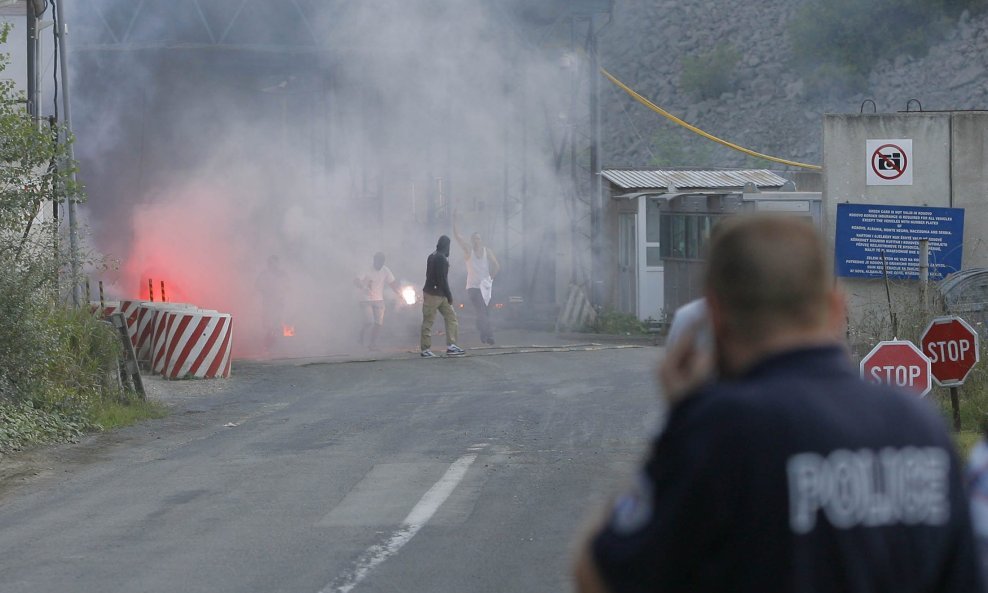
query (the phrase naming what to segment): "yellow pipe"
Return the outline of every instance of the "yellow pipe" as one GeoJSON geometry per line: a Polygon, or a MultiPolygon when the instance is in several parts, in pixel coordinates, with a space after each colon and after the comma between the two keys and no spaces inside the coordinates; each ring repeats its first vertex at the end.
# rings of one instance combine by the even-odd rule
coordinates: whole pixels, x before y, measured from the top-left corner
{"type": "Polygon", "coordinates": [[[797,167],[816,170],[822,170],[821,166],[784,159],[760,153],[719,138],[700,129],[669,113],[629,87],[601,67],[600,72],[613,83],[637,101],[655,112],[699,135],[729,148],[736,150],[754,157],[774,162],[797,167]]]}

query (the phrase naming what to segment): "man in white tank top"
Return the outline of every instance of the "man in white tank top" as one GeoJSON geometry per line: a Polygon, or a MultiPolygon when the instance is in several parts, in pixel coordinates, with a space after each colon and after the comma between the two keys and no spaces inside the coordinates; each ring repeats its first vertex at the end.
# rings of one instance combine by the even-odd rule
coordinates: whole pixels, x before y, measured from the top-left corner
{"type": "Polygon", "coordinates": [[[483,343],[491,345],[495,343],[489,315],[489,305],[492,293],[493,280],[500,271],[500,266],[493,251],[483,243],[479,233],[473,233],[469,243],[460,235],[456,221],[457,217],[454,211],[454,235],[458,243],[464,252],[467,269],[466,289],[476,314],[476,323],[483,343]]]}

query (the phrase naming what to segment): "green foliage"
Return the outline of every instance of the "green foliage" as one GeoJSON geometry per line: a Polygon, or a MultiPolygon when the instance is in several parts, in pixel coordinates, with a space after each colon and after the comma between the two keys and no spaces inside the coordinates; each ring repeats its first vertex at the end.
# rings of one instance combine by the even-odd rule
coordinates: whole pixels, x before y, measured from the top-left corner
{"type": "Polygon", "coordinates": [[[119,400],[104,400],[91,409],[89,419],[92,424],[106,430],[129,425],[148,418],[160,418],[167,415],[167,407],[157,402],[142,400],[131,394],[119,400]]]}
{"type": "Polygon", "coordinates": [[[770,162],[731,149],[710,141],[675,124],[668,124],[660,127],[653,135],[649,151],[651,155],[650,165],[659,168],[679,168],[683,167],[700,168],[721,168],[728,167],[751,168],[763,168],[770,162]]]}
{"type": "Polygon", "coordinates": [[[598,314],[596,321],[592,329],[595,333],[620,335],[635,334],[644,334],[648,332],[648,326],[632,314],[619,312],[612,309],[608,309],[598,314]]]}
{"type": "Polygon", "coordinates": [[[687,166],[696,167],[711,167],[718,166],[715,151],[719,146],[677,126],[666,125],[659,128],[653,136],[651,149],[652,159],[650,164],[658,168],[681,167],[687,166]]]}
{"type": "Polygon", "coordinates": [[[811,93],[830,95],[864,90],[872,67],[881,59],[894,59],[900,55],[920,56],[949,29],[953,16],[964,9],[984,6],[984,0],[874,0],[868,3],[857,0],[833,0],[826,2],[808,2],[803,4],[792,20],[789,31],[794,66],[807,72],[806,78],[811,93]]]}
{"type": "Polygon", "coordinates": [[[36,407],[30,402],[11,402],[0,399],[0,455],[19,450],[29,445],[55,442],[74,441],[85,431],[93,428],[92,424],[82,415],[76,414],[54,412],[36,407]]]}
{"type": "MultiPolygon", "coordinates": [[[[83,431],[128,422],[135,418],[156,414],[152,406],[131,404],[132,396],[121,389],[117,366],[121,347],[115,330],[86,311],[66,307],[60,293],[67,285],[65,273],[69,259],[62,248],[65,243],[52,217],[39,216],[44,206],[63,201],[65,195],[81,201],[81,191],[70,178],[76,164],[67,160],[66,130],[33,121],[25,111],[23,99],[16,92],[11,81],[0,79],[0,453],[28,445],[75,438],[83,431]]],[[[0,72],[8,65],[9,57],[0,53],[0,72]]],[[[9,27],[0,28],[0,43],[5,42],[9,27]]]]}
{"type": "Polygon", "coordinates": [[[695,56],[684,57],[680,83],[684,91],[699,100],[716,98],[734,89],[736,81],[734,73],[741,56],[734,47],[727,43],[720,43],[709,52],[695,56]]]}
{"type": "Polygon", "coordinates": [[[963,430],[954,434],[955,445],[962,459],[968,459],[971,450],[981,437],[981,433],[967,430],[963,430]]]}

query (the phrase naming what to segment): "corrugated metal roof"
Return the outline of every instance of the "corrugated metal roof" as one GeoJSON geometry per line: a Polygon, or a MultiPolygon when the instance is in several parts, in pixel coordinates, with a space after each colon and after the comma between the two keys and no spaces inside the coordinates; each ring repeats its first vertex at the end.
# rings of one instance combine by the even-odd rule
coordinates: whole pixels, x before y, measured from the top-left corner
{"type": "Polygon", "coordinates": [[[604,178],[623,189],[666,189],[670,188],[683,189],[740,189],[747,183],[752,183],[759,188],[778,188],[786,183],[786,179],[768,170],[634,170],[606,169],[601,172],[604,178]]]}

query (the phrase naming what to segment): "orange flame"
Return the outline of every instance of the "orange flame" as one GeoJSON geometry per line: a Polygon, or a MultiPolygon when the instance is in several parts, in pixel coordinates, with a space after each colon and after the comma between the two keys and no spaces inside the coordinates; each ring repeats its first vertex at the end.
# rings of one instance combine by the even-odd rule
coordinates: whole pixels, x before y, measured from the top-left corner
{"type": "Polygon", "coordinates": [[[283,324],[283,337],[295,337],[295,330],[294,326],[288,325],[283,324]]]}

